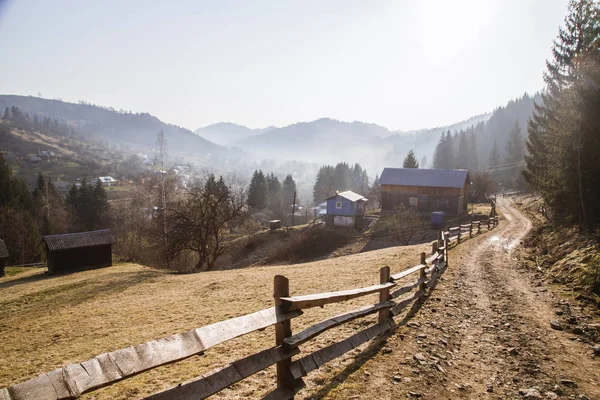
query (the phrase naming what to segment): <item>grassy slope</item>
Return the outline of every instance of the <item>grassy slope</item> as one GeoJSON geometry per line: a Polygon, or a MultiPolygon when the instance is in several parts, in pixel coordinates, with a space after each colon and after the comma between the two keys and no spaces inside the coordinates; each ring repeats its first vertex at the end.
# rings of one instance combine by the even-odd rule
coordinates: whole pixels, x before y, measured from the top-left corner
{"type": "MultiPolygon", "coordinates": [[[[272,284],[274,275],[283,274],[289,278],[292,294],[302,294],[352,288],[378,283],[380,266],[391,265],[393,274],[418,263],[420,252],[430,250],[429,244],[405,247],[396,247],[327,260],[296,265],[262,267],[187,275],[173,275],[132,264],[122,264],[114,267],[55,277],[45,277],[38,270],[0,279],[0,387],[28,379],[68,363],[80,362],[101,353],[140,343],[272,306],[272,284]]],[[[273,345],[274,339],[273,327],[216,347],[199,356],[171,365],[155,369],[86,396],[101,399],[121,399],[142,396],[184,381],[233,360],[273,345]]],[[[258,397],[274,387],[274,371],[273,367],[219,393],[216,398],[231,398],[258,397]]],[[[364,298],[308,311],[292,323],[295,332],[322,319],[379,300],[375,294],[364,298]]],[[[345,337],[376,320],[375,315],[333,330],[302,347],[302,351],[311,351],[345,337]]],[[[338,370],[358,356],[355,350],[307,377],[308,388],[303,391],[303,396],[312,394],[338,370]]]]}

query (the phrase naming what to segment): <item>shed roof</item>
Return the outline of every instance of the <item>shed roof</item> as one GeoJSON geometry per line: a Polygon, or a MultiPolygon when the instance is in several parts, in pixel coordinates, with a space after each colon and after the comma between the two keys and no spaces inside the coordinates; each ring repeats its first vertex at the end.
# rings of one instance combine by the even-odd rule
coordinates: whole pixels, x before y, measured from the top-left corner
{"type": "Polygon", "coordinates": [[[3,240],[0,239],[0,258],[8,258],[9,256],[9,254],[6,246],[3,240]]]}
{"type": "Polygon", "coordinates": [[[468,171],[461,169],[454,169],[450,170],[436,169],[400,168],[384,168],[379,181],[380,184],[393,185],[427,187],[462,188],[468,178],[468,171]]]}
{"type": "Polygon", "coordinates": [[[345,191],[335,194],[337,195],[331,196],[326,200],[339,196],[351,201],[352,202],[363,201],[367,201],[367,199],[361,195],[356,193],[352,191],[345,191]]]}
{"type": "Polygon", "coordinates": [[[47,245],[49,250],[53,251],[56,250],[63,250],[75,248],[90,247],[115,243],[115,239],[109,229],[86,232],[44,236],[43,239],[47,245]]]}

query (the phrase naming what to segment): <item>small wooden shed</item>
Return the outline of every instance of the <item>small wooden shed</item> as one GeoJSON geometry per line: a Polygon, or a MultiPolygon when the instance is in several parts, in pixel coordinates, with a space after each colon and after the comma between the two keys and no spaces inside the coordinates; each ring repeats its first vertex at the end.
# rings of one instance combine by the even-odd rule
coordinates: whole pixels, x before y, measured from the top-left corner
{"type": "Polygon", "coordinates": [[[467,170],[456,169],[452,170],[405,168],[385,168],[380,176],[381,194],[381,206],[382,212],[392,212],[396,206],[402,205],[416,209],[418,214],[422,216],[428,215],[432,212],[443,211],[447,215],[457,216],[467,212],[469,177],[467,170]]]}
{"type": "Polygon", "coordinates": [[[42,237],[45,245],[47,264],[49,273],[63,273],[88,268],[96,268],[112,266],[112,245],[116,242],[110,230],[106,229],[104,230],[46,236],[42,237]]]}
{"type": "Polygon", "coordinates": [[[0,239],[0,277],[4,276],[4,269],[6,261],[9,257],[9,254],[6,246],[3,240],[0,239]]]}

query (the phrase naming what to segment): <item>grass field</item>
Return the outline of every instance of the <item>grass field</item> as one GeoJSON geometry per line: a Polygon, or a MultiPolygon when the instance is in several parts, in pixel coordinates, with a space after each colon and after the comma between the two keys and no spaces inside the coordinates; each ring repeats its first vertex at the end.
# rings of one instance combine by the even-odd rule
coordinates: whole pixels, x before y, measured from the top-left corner
{"type": "MultiPolygon", "coordinates": [[[[304,294],[360,287],[379,283],[379,267],[390,265],[393,273],[418,264],[420,251],[430,251],[429,244],[404,247],[395,247],[315,262],[294,265],[262,267],[184,275],[171,274],[133,264],[121,264],[113,267],[53,277],[47,276],[40,270],[27,271],[17,275],[0,278],[0,387],[23,381],[67,364],[84,361],[98,354],[159,338],[272,306],[273,276],[282,274],[288,277],[292,294],[304,294]]],[[[274,331],[272,327],[209,349],[204,356],[196,356],[184,361],[155,369],[89,394],[82,398],[113,399],[138,398],[179,383],[205,372],[274,344],[274,331]]],[[[215,398],[256,398],[274,388],[274,366],[219,393],[215,398]]],[[[291,322],[295,332],[318,321],[345,311],[378,301],[377,294],[343,303],[307,310],[304,315],[291,322]]],[[[302,397],[308,397],[320,390],[323,397],[323,384],[331,380],[335,373],[354,361],[360,350],[355,350],[306,377],[308,387],[302,391],[302,397]]],[[[376,314],[332,330],[301,347],[305,353],[339,340],[375,321],[376,314]]]]}

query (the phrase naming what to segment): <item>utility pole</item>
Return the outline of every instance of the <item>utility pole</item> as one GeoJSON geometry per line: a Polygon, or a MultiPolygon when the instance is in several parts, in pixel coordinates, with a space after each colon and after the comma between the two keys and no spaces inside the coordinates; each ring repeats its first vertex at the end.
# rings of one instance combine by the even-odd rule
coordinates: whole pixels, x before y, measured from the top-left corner
{"type": "Polygon", "coordinates": [[[296,203],[296,191],[294,191],[293,201],[292,210],[291,226],[293,227],[294,225],[295,207],[296,203]]]}

